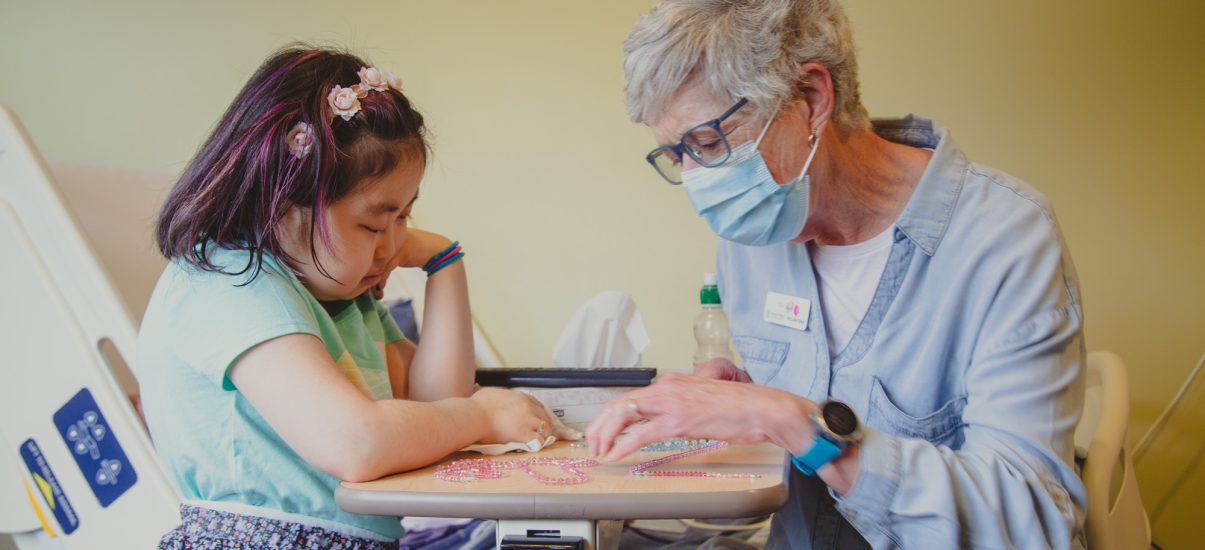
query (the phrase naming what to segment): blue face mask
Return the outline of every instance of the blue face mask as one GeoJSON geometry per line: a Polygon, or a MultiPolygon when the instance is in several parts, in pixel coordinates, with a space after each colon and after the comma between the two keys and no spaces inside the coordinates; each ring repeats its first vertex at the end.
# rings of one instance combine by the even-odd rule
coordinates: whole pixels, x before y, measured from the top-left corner
{"type": "Polygon", "coordinates": [[[755,141],[747,142],[733,149],[729,160],[722,165],[712,168],[698,167],[682,172],[683,186],[696,212],[706,220],[715,233],[724,239],[746,245],[763,246],[784,242],[796,237],[802,232],[807,216],[809,188],[807,173],[818,146],[818,137],[813,143],[810,152],[798,177],[781,185],[775,181],[758,148],[772,120],[771,118],[755,141]]]}

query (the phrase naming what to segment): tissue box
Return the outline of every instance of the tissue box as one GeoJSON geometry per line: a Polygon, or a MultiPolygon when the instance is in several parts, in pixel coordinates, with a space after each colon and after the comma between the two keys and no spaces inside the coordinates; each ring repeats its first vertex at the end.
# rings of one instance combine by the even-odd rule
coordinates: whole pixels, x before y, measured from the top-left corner
{"type": "Polygon", "coordinates": [[[631,387],[588,387],[566,388],[544,388],[522,387],[514,389],[531,395],[546,405],[569,427],[584,432],[593,418],[599,414],[608,401],[635,389],[631,387]]]}

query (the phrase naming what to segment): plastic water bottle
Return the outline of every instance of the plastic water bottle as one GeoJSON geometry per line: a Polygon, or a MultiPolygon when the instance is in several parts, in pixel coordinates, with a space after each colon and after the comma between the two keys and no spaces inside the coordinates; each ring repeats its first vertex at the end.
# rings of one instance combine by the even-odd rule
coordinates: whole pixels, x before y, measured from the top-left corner
{"type": "Polygon", "coordinates": [[[728,321],[722,308],[715,273],[705,273],[703,286],[700,293],[701,310],[695,320],[694,325],[694,334],[697,344],[694,360],[695,364],[718,358],[724,358],[732,361],[734,357],[730,345],[730,334],[728,321]]]}

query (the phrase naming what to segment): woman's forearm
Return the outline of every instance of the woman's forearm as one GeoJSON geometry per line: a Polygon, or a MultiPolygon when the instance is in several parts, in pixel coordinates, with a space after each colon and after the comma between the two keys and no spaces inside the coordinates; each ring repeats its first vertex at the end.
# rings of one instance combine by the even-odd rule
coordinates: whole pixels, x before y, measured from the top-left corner
{"type": "MultiPolygon", "coordinates": [[[[803,455],[815,442],[815,428],[809,416],[817,408],[815,404],[803,398],[784,392],[775,392],[777,399],[771,402],[764,412],[755,416],[756,422],[766,439],[783,448],[793,455],[803,455]]],[[[836,459],[818,470],[817,476],[839,494],[845,494],[852,486],[857,477],[859,468],[859,447],[856,443],[851,445],[836,459]]]]}

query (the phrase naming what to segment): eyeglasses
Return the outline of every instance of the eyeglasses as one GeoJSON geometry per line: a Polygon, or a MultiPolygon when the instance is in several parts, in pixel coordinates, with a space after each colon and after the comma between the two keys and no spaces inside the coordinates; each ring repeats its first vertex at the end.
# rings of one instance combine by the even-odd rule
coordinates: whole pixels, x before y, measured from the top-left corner
{"type": "Polygon", "coordinates": [[[731,148],[721,127],[721,123],[745,105],[749,101],[743,97],[717,118],[693,127],[684,133],[678,144],[662,146],[652,150],[645,158],[665,180],[674,185],[681,184],[682,161],[684,153],[701,166],[709,168],[717,167],[727,161],[731,154],[731,148]]]}

